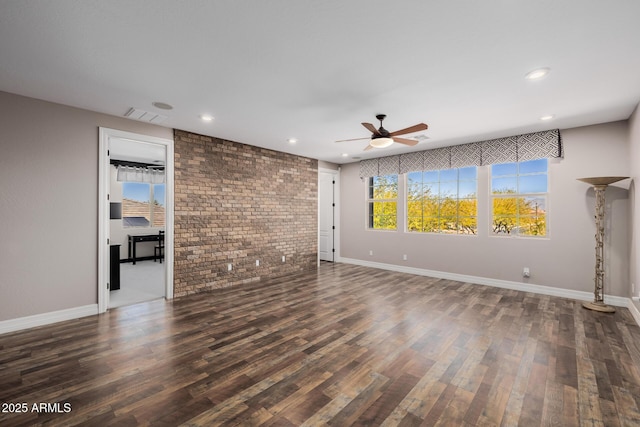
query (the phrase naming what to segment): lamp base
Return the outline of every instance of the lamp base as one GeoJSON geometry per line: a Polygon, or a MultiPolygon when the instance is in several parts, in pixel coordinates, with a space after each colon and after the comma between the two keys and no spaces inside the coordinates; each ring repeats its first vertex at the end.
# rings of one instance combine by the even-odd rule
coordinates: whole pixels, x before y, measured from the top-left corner
{"type": "Polygon", "coordinates": [[[596,311],[609,313],[613,313],[616,311],[614,307],[605,304],[600,302],[583,302],[582,306],[587,309],[593,310],[596,311]]]}

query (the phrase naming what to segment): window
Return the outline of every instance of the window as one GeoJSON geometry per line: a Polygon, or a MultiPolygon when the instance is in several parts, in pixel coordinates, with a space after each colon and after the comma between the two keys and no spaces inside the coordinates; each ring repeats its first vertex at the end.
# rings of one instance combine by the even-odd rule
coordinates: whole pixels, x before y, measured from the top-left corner
{"type": "Polygon", "coordinates": [[[367,205],[368,203],[368,228],[372,229],[395,230],[397,227],[397,207],[398,179],[398,175],[390,175],[386,176],[369,177],[367,205]]]}
{"type": "Polygon", "coordinates": [[[123,188],[122,218],[124,227],[164,227],[165,223],[165,184],[156,184],[124,182],[123,188]]]}
{"type": "Polygon", "coordinates": [[[411,232],[424,232],[454,234],[476,234],[477,230],[477,167],[468,167],[466,168],[407,173],[407,230],[411,232]]]}
{"type": "Polygon", "coordinates": [[[492,228],[492,232],[496,235],[547,236],[547,203],[548,181],[548,159],[540,159],[525,162],[497,164],[491,166],[492,228]]]}

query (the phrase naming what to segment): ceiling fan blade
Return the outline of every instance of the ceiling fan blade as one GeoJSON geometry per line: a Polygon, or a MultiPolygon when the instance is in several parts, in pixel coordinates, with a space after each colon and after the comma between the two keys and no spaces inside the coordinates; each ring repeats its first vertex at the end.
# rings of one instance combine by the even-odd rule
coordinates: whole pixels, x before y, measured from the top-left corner
{"type": "Polygon", "coordinates": [[[390,136],[402,135],[419,131],[428,129],[428,125],[424,124],[425,123],[421,123],[404,129],[393,132],[390,133],[390,136]]]}
{"type": "Polygon", "coordinates": [[[364,137],[366,138],[362,138],[348,139],[335,141],[336,143],[341,142],[357,141],[360,140],[367,140],[371,138],[369,137],[364,137]]]}
{"type": "Polygon", "coordinates": [[[375,135],[380,135],[379,131],[377,130],[373,124],[367,123],[361,123],[364,127],[375,135]]]}
{"type": "Polygon", "coordinates": [[[374,148],[373,146],[369,144],[367,147],[365,147],[363,151],[366,151],[371,149],[374,148]]]}
{"type": "Polygon", "coordinates": [[[410,139],[394,137],[391,138],[397,143],[404,144],[410,146],[415,146],[420,141],[410,139]]]}

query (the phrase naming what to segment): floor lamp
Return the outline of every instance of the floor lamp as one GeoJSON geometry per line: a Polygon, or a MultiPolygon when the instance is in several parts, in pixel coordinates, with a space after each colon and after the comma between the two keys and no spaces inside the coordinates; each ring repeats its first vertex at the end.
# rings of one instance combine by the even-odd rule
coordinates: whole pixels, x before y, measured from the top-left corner
{"type": "Polygon", "coordinates": [[[611,313],[615,312],[615,308],[604,303],[604,262],[605,214],[605,191],[607,186],[611,184],[629,178],[627,177],[591,177],[589,178],[579,178],[578,180],[589,184],[593,186],[595,194],[595,215],[596,231],[595,238],[596,242],[595,249],[596,254],[594,288],[594,302],[584,302],[583,307],[592,310],[611,313]]]}

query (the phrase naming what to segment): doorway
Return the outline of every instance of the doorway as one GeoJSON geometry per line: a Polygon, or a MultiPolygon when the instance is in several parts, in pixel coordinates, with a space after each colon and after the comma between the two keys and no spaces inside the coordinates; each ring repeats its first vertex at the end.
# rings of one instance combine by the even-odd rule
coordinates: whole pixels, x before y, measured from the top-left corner
{"type": "Polygon", "coordinates": [[[98,303],[100,313],[115,307],[164,297],[170,300],[173,296],[173,141],[169,140],[100,127],[100,173],[99,260],[98,303]]]}
{"type": "Polygon", "coordinates": [[[339,170],[319,168],[318,175],[318,220],[319,224],[318,245],[318,255],[319,261],[337,262],[339,257],[339,229],[338,225],[339,221],[339,211],[338,207],[339,193],[339,170]]]}

